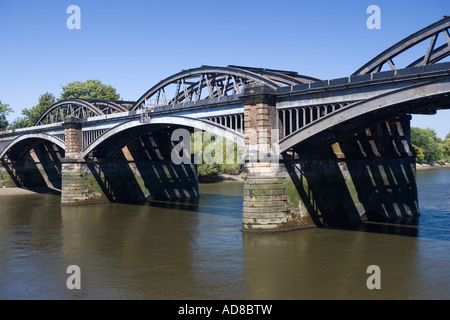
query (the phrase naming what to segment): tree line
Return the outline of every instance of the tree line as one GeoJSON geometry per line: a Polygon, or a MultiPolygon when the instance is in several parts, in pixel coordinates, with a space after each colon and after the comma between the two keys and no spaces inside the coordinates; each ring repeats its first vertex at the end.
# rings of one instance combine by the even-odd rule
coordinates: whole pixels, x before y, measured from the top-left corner
{"type": "Polygon", "coordinates": [[[450,131],[447,135],[445,139],[440,139],[434,130],[430,128],[423,129],[419,128],[411,127],[411,143],[413,147],[416,154],[416,160],[418,163],[431,162],[450,162],[450,131]]]}
{"type": "Polygon", "coordinates": [[[72,82],[65,86],[62,86],[62,93],[58,99],[51,93],[47,92],[41,95],[38,99],[38,104],[30,108],[23,109],[20,116],[10,123],[7,121],[6,117],[13,112],[8,104],[2,104],[0,99],[0,130],[10,129],[9,130],[34,126],[40,117],[50,106],[59,101],[69,99],[95,99],[116,101],[120,99],[120,95],[117,93],[116,89],[111,86],[102,84],[100,80],[88,80],[84,82],[77,81],[72,82]]]}

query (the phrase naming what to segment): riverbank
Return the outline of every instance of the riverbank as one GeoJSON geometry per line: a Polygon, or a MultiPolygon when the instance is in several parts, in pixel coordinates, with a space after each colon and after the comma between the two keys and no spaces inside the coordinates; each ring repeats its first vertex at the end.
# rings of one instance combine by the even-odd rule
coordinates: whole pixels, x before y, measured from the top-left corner
{"type": "Polygon", "coordinates": [[[223,182],[244,182],[243,175],[241,177],[241,174],[237,175],[225,174],[221,174],[219,175],[208,176],[204,176],[198,177],[198,179],[200,184],[214,183],[223,182]]]}
{"type": "Polygon", "coordinates": [[[0,196],[22,195],[37,194],[39,193],[31,190],[14,187],[15,188],[10,188],[2,187],[4,188],[0,188],[0,196]]]}
{"type": "Polygon", "coordinates": [[[28,189],[16,187],[7,187],[3,186],[5,187],[0,187],[0,196],[4,196],[23,195],[44,194],[49,194],[60,195],[61,191],[56,189],[40,188],[32,189],[28,189]]]}
{"type": "Polygon", "coordinates": [[[446,168],[450,168],[450,163],[441,164],[433,162],[431,163],[422,163],[424,164],[417,163],[416,166],[416,170],[420,170],[435,169],[446,168]]]}

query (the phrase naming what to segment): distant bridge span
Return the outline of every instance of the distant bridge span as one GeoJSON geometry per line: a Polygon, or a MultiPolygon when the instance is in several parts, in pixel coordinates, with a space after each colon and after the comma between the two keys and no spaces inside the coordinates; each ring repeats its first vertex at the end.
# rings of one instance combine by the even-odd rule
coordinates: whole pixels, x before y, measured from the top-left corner
{"type": "MultiPolygon", "coordinates": [[[[18,136],[5,146],[3,150],[0,154],[0,159],[4,158],[7,152],[11,150],[14,146],[22,144],[26,142],[30,143],[28,148],[33,148],[33,145],[41,143],[42,141],[46,141],[55,145],[59,147],[64,150],[65,149],[65,145],[64,141],[54,136],[44,133],[29,133],[23,134],[18,136]]],[[[23,144],[21,147],[23,148],[23,144]]]]}

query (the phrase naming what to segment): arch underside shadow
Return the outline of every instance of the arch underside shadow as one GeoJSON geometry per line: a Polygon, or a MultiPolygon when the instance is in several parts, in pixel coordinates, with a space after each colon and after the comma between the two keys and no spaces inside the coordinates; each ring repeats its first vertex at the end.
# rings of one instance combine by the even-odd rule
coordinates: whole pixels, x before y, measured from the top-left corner
{"type": "Polygon", "coordinates": [[[244,135],[237,131],[231,130],[224,126],[211,121],[195,119],[178,116],[171,116],[167,117],[150,118],[147,123],[140,120],[133,120],[119,125],[109,130],[99,137],[89,146],[82,153],[81,157],[86,158],[93,152],[104,157],[108,157],[121,147],[129,142],[134,140],[140,135],[148,132],[165,130],[170,128],[170,132],[178,128],[184,128],[191,131],[196,129],[208,132],[220,137],[228,139],[241,146],[245,146],[244,135]]]}
{"type": "Polygon", "coordinates": [[[283,157],[290,178],[296,190],[303,209],[308,212],[315,224],[319,226],[340,226],[359,225],[362,220],[377,221],[398,220],[414,222],[413,218],[420,215],[417,194],[417,188],[415,180],[415,155],[409,142],[410,134],[409,117],[402,117],[368,127],[352,135],[341,139],[331,146],[324,147],[312,153],[307,153],[302,150],[294,149],[294,151],[285,153],[283,157]]]}
{"type": "Polygon", "coordinates": [[[172,149],[175,142],[171,141],[172,131],[179,127],[159,124],[136,125],[125,129],[124,126],[106,139],[89,152],[85,152],[87,166],[104,194],[110,202],[129,203],[143,203],[149,200],[178,201],[188,200],[193,201],[199,197],[196,167],[190,164],[183,164],[176,165],[172,160],[172,149]]]}
{"type": "MultiPolygon", "coordinates": [[[[187,138],[191,143],[191,134],[195,129],[210,132],[216,135],[244,145],[244,139],[242,134],[236,131],[231,131],[226,127],[213,122],[183,117],[154,117],[145,122],[141,120],[133,120],[119,125],[106,132],[90,145],[81,155],[85,159],[90,171],[101,188],[103,193],[111,202],[140,203],[150,200],[178,201],[183,200],[194,201],[199,198],[197,170],[194,160],[191,156],[191,149],[186,149],[189,154],[189,163],[185,162],[179,163],[173,159],[173,148],[187,138]],[[177,136],[172,139],[172,134],[177,129],[185,129],[183,137],[177,136]]],[[[183,160],[186,155],[183,149],[183,160]]]]}
{"type": "Polygon", "coordinates": [[[40,192],[47,192],[60,193],[62,184],[61,160],[64,156],[65,145],[63,140],[44,134],[30,134],[20,136],[10,143],[2,153],[0,158],[3,166],[17,187],[25,188],[40,192]]]}

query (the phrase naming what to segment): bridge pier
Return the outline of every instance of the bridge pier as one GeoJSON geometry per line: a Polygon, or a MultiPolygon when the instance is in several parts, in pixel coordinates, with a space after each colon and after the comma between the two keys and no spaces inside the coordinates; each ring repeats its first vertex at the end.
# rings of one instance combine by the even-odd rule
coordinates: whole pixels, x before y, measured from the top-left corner
{"type": "Polygon", "coordinates": [[[278,114],[276,108],[276,98],[274,90],[267,86],[258,84],[245,87],[243,98],[244,108],[244,128],[246,152],[246,158],[244,168],[245,177],[244,181],[243,210],[242,230],[251,232],[272,231],[280,231],[300,227],[301,223],[296,216],[289,214],[286,195],[287,175],[285,165],[280,159],[277,146],[278,142],[278,114]]]}
{"type": "Polygon", "coordinates": [[[87,187],[87,183],[90,172],[85,159],[80,156],[83,150],[82,140],[82,119],[71,117],[67,117],[64,122],[65,144],[66,144],[65,157],[61,161],[61,173],[62,177],[61,196],[61,205],[74,204],[86,202],[95,197],[87,187]]]}

